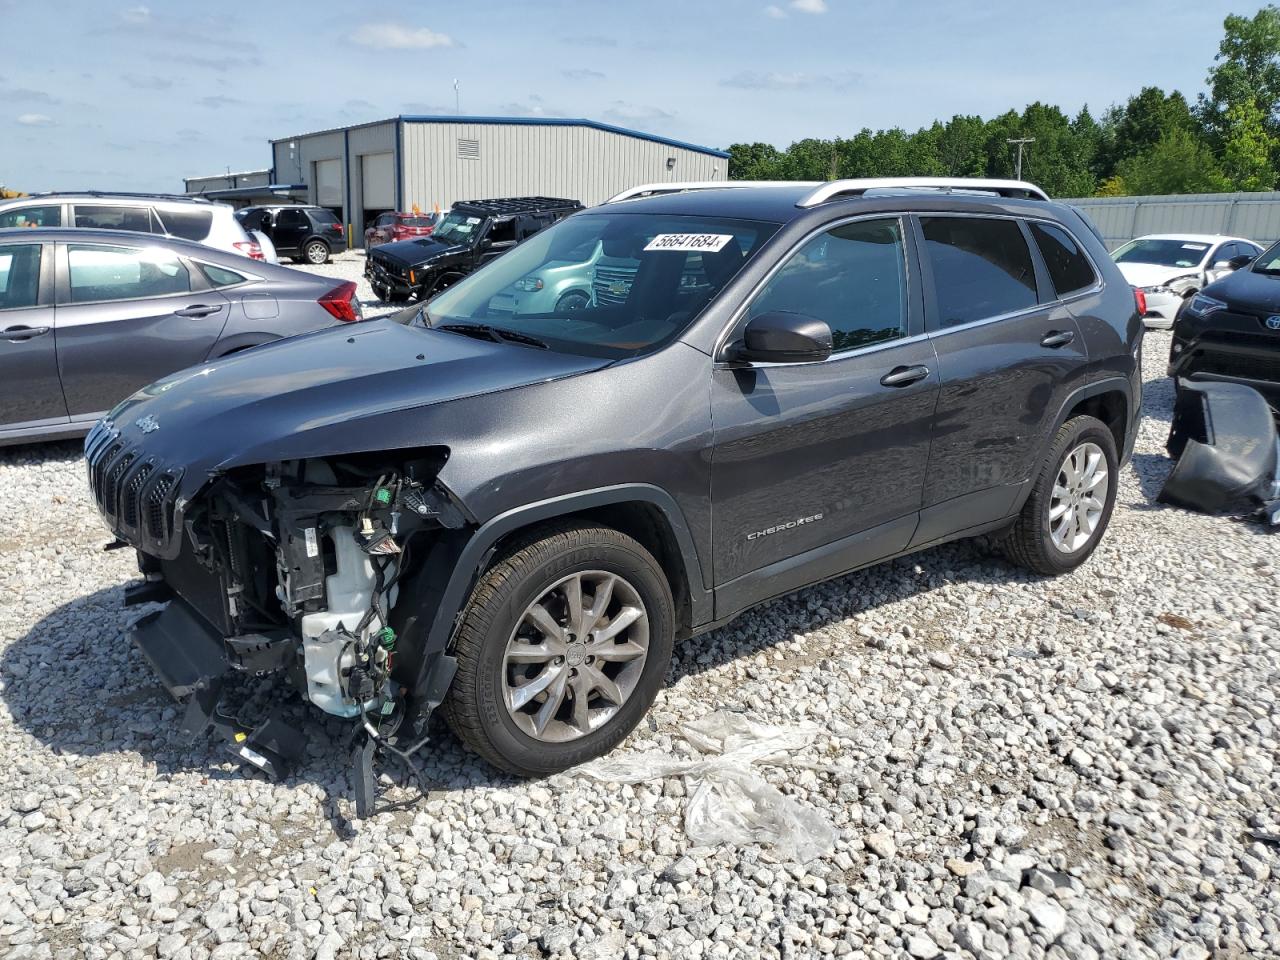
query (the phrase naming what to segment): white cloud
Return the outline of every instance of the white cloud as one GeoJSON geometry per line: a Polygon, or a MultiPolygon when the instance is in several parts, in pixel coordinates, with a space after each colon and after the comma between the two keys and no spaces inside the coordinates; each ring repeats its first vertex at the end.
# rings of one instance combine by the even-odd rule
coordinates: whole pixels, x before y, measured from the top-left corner
{"type": "Polygon", "coordinates": [[[785,19],[789,16],[781,7],[772,4],[765,7],[763,13],[768,17],[774,19],[785,19]]]}
{"type": "Polygon", "coordinates": [[[140,24],[150,21],[151,17],[151,11],[146,5],[138,5],[120,12],[120,17],[124,20],[131,23],[140,24]]]}
{"type": "Polygon", "coordinates": [[[39,113],[25,113],[17,116],[17,122],[22,125],[29,126],[50,126],[54,124],[54,120],[47,115],[39,113]]]}
{"type": "Polygon", "coordinates": [[[791,0],[790,5],[796,11],[809,14],[825,14],[828,10],[826,0],[791,0]]]}
{"type": "Polygon", "coordinates": [[[821,87],[836,90],[846,90],[860,82],[860,74],[848,71],[832,74],[813,74],[802,72],[791,72],[773,71],[769,72],[743,71],[721,81],[722,86],[751,90],[797,90],[821,87]]]}
{"type": "Polygon", "coordinates": [[[626,124],[662,122],[672,120],[675,114],[658,107],[634,103],[615,99],[604,113],[606,119],[626,124]]]}
{"type": "Polygon", "coordinates": [[[358,44],[369,47],[395,49],[422,49],[453,46],[454,42],[450,36],[436,32],[424,27],[416,28],[390,23],[364,24],[355,31],[352,39],[358,44]]]}

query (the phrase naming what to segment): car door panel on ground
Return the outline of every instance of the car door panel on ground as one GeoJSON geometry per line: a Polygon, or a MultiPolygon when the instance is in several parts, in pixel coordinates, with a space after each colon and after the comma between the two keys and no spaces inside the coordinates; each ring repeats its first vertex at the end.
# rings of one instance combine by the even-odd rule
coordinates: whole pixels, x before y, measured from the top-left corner
{"type": "Polygon", "coordinates": [[[230,301],[209,285],[191,263],[162,248],[131,247],[90,243],[67,243],[60,250],[56,335],[58,359],[70,419],[74,421],[98,416],[140,388],[169,373],[203,361],[222,333],[229,316],[230,301]]]}
{"type": "Polygon", "coordinates": [[[22,242],[0,245],[0,430],[46,427],[67,421],[67,410],[59,377],[54,333],[55,313],[52,294],[54,244],[22,242]]]}
{"type": "Polygon", "coordinates": [[[832,328],[834,352],[825,362],[741,366],[719,363],[714,370],[711,405],[715,433],[712,472],[714,568],[719,616],[759,597],[765,577],[779,594],[813,579],[896,553],[906,547],[917,523],[939,382],[932,340],[923,335],[918,283],[902,221],[895,217],[853,221],[826,231],[803,243],[757,293],[739,324],[763,313],[785,311],[822,319],[832,328]]]}
{"type": "Polygon", "coordinates": [[[1035,473],[1048,434],[1065,401],[1086,370],[1087,351],[1072,309],[1055,294],[1046,268],[1032,250],[1030,232],[1019,220],[1000,217],[938,214],[915,217],[926,296],[927,325],[937,351],[941,386],[926,476],[920,525],[911,544],[920,545],[1009,516],[1023,487],[1035,473]]]}

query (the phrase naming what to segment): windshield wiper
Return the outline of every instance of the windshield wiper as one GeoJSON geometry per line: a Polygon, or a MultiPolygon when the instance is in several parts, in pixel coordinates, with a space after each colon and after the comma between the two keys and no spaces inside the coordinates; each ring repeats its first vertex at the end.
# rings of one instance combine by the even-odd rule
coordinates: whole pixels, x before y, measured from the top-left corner
{"type": "Polygon", "coordinates": [[[487,339],[496,342],[511,342],[542,349],[549,349],[548,344],[540,339],[518,332],[495,327],[484,324],[458,323],[438,324],[434,329],[443,330],[483,339],[487,339]]]}

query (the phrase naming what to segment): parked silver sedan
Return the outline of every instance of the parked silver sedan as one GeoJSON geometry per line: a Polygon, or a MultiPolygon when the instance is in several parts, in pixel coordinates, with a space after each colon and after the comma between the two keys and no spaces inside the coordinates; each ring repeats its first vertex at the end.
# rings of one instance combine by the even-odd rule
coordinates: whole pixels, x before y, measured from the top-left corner
{"type": "Polygon", "coordinates": [[[24,228],[0,230],[0,444],[81,436],[110,408],[147,384],[178,370],[270,341],[362,318],[354,284],[250,259],[191,242],[115,230],[24,228]]]}

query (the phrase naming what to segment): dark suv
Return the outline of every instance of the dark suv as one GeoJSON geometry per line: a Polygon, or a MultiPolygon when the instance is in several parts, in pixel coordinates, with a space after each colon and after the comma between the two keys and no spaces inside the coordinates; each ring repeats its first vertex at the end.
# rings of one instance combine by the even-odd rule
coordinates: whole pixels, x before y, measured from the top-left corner
{"type": "Polygon", "coordinates": [[[583,208],[579,201],[544,197],[518,198],[457,202],[428,237],[381,244],[367,252],[365,273],[378,299],[389,302],[405,302],[414,297],[423,300],[444,289],[527,238],[583,208]]]}
{"type": "Polygon", "coordinates": [[[195,693],[187,726],[202,730],[227,671],[286,671],[316,707],[361,723],[371,747],[419,748],[425,719],[437,705],[465,743],[501,769],[536,776],[606,753],[638,723],[662,684],[674,642],[718,627],[753,605],[833,576],[956,538],[993,534],[1013,561],[1042,575],[1068,572],[1089,558],[1106,529],[1139,420],[1141,320],[1132,290],[1079,214],[1017,181],[928,181],[889,188],[860,181],[693,191],[603,205],[564,220],[429,301],[391,318],[272,344],[160,383],[118,406],[85,442],[93,494],[108,524],[137,551],[145,579],[131,598],[170,602],[138,623],[132,636],[176,697],[195,693]],[[491,299],[554,262],[592,264],[580,251],[598,245],[602,257],[631,271],[616,298],[534,313],[490,310],[491,299]]]}
{"type": "Polygon", "coordinates": [[[333,211],[320,206],[279,205],[250,207],[237,211],[236,216],[246,231],[259,230],[270,239],[278,255],[287,256],[297,261],[318,265],[329,261],[331,254],[347,251],[347,240],[343,226],[333,211]]]}

